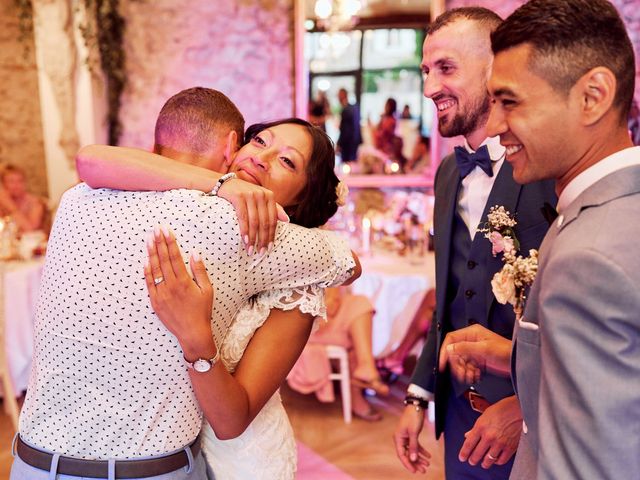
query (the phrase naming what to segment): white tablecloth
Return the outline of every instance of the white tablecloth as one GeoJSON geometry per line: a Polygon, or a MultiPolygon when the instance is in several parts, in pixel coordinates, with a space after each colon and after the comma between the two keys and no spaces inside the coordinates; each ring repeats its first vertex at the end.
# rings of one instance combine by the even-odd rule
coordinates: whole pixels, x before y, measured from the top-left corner
{"type": "Polygon", "coordinates": [[[27,388],[33,352],[33,327],[41,275],[44,262],[44,258],[30,261],[24,261],[0,262],[0,285],[2,289],[2,303],[0,307],[0,320],[4,325],[5,348],[7,353],[8,368],[12,379],[15,390],[18,393],[27,388]]]}
{"type": "Polygon", "coordinates": [[[426,256],[417,258],[408,258],[380,251],[375,251],[369,256],[360,256],[363,272],[361,277],[355,281],[352,287],[352,293],[363,294],[369,297],[377,310],[373,320],[372,343],[373,356],[379,357],[391,351],[399,344],[408,328],[426,292],[435,286],[435,268],[433,252],[429,252],[426,256]]]}

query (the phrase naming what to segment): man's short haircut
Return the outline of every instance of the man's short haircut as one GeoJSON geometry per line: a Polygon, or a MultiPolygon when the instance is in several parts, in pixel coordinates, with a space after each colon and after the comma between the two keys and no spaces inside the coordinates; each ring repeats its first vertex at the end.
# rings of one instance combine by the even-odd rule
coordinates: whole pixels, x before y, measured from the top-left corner
{"type": "Polygon", "coordinates": [[[493,55],[523,44],[531,44],[533,51],[528,66],[534,73],[547,81],[557,91],[567,94],[580,77],[592,69],[601,66],[610,69],[618,81],[613,105],[619,109],[621,121],[626,122],[634,93],[635,81],[635,62],[633,48],[623,22],[614,6],[608,0],[531,0],[508,17],[491,36],[493,55]]]}
{"type": "Polygon", "coordinates": [[[463,19],[473,20],[482,26],[487,28],[489,32],[493,32],[502,22],[502,18],[493,11],[483,7],[461,7],[446,11],[436,18],[427,28],[427,35],[432,34],[444,27],[457,21],[463,19]]]}
{"type": "Polygon", "coordinates": [[[239,143],[244,135],[244,118],[233,102],[225,95],[217,90],[201,87],[194,87],[182,91],[171,97],[163,106],[158,116],[155,129],[155,138],[156,150],[166,147],[195,154],[206,154],[214,148],[217,142],[231,131],[236,131],[239,143]]]}

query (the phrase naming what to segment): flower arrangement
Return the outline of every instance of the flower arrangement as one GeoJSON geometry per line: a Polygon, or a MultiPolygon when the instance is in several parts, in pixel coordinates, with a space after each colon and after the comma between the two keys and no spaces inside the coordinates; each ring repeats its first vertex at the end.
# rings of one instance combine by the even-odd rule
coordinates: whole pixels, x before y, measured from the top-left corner
{"type": "Polygon", "coordinates": [[[529,257],[523,257],[517,254],[520,245],[515,235],[514,227],[518,224],[513,215],[502,206],[495,206],[490,208],[485,226],[479,229],[492,244],[492,253],[494,257],[501,252],[504,265],[493,277],[491,281],[492,290],[498,302],[502,304],[510,303],[514,308],[517,320],[521,317],[524,306],[526,288],[533,284],[537,273],[538,265],[538,251],[534,249],[529,250],[529,257]]]}

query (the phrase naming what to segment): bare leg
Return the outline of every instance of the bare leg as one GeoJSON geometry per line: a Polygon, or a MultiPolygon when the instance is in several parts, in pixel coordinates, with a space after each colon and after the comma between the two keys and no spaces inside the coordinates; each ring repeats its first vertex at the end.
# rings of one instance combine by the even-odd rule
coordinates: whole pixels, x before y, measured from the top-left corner
{"type": "Polygon", "coordinates": [[[395,373],[402,373],[402,365],[405,359],[419,340],[425,338],[430,325],[435,307],[435,289],[430,289],[425,295],[406,333],[398,347],[378,362],[379,365],[395,373]]]}
{"type": "Polygon", "coordinates": [[[373,312],[369,312],[356,317],[352,320],[349,328],[349,332],[353,347],[353,351],[355,358],[355,365],[352,373],[352,377],[355,381],[359,380],[371,384],[368,386],[379,394],[385,396],[389,394],[389,390],[388,386],[381,382],[372,352],[372,322],[373,312]]]}

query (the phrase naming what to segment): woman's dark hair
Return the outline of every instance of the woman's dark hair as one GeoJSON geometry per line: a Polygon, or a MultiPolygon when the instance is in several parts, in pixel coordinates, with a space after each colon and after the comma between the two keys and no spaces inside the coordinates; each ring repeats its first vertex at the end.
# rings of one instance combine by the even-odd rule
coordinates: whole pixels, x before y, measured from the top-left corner
{"type": "Polygon", "coordinates": [[[336,190],[339,180],[334,172],[335,162],[335,151],[333,143],[326,133],[304,120],[297,118],[287,118],[271,122],[255,124],[248,127],[244,136],[244,144],[248,143],[258,134],[264,130],[282,124],[292,124],[304,127],[312,139],[311,155],[307,164],[306,173],[307,182],[298,197],[296,204],[285,209],[293,223],[309,228],[320,227],[337,212],[337,197],[336,190]]]}
{"type": "Polygon", "coordinates": [[[395,99],[391,97],[389,98],[388,98],[385,104],[385,114],[390,115],[392,115],[396,113],[397,107],[397,103],[395,99]]]}

